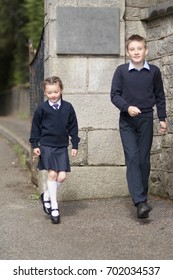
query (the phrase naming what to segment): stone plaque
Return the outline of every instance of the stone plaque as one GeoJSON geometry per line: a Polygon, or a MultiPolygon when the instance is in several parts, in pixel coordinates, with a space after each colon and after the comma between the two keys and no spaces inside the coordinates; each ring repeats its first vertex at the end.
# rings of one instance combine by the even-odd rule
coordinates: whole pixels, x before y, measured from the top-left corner
{"type": "Polygon", "coordinates": [[[119,53],[120,37],[120,30],[119,8],[111,8],[103,7],[99,8],[91,7],[57,7],[57,37],[56,35],[57,43],[57,54],[76,54],[111,55],[113,54],[118,55],[119,53]]]}

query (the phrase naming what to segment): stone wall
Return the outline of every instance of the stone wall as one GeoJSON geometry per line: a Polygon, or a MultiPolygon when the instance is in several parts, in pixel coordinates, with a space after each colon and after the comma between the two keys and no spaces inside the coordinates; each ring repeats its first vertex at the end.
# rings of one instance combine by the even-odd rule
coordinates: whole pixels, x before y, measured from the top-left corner
{"type": "Polygon", "coordinates": [[[110,92],[111,82],[114,71],[117,66],[125,61],[125,52],[124,42],[125,24],[123,18],[125,10],[125,1],[119,0],[115,0],[107,1],[103,0],[95,1],[91,0],[85,1],[81,0],[62,1],[64,0],[54,1],[46,1],[45,13],[45,76],[58,75],[60,76],[64,84],[63,98],[73,104],[77,114],[79,126],[79,135],[81,139],[79,149],[78,155],[76,159],[71,158],[72,170],[63,186],[60,199],[67,200],[71,199],[94,198],[100,198],[127,195],[128,193],[126,184],[125,173],[124,158],[120,141],[118,129],[118,117],[119,113],[110,102],[110,92]],[[120,42],[120,55],[77,54],[65,55],[56,55],[56,49],[57,45],[56,38],[57,29],[56,20],[56,8],[61,7],[87,7],[118,8],[120,11],[120,38],[118,38],[120,42]]]}
{"type": "Polygon", "coordinates": [[[152,169],[150,179],[150,192],[157,195],[173,198],[173,170],[172,166],[173,160],[173,128],[172,124],[173,108],[172,103],[173,105],[173,76],[173,27],[173,1],[161,1],[154,0],[150,1],[140,1],[126,0],[126,34],[127,38],[130,33],[139,33],[145,36],[148,41],[149,50],[148,61],[160,67],[162,74],[167,104],[167,111],[168,133],[164,136],[160,136],[158,132],[158,118],[155,119],[155,124],[154,139],[152,147],[151,163],[152,169]]]}
{"type": "Polygon", "coordinates": [[[0,93],[0,105],[1,103],[0,110],[0,114],[1,116],[14,115],[18,115],[25,118],[30,116],[30,101],[29,86],[27,85],[19,85],[21,86],[16,86],[11,89],[0,93]]]}

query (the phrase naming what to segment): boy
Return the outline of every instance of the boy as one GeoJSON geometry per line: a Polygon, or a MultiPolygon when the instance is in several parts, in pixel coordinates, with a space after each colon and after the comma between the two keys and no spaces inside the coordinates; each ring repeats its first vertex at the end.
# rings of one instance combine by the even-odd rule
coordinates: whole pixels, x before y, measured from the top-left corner
{"type": "Polygon", "coordinates": [[[153,137],[153,106],[156,105],[160,126],[159,132],[162,134],[166,133],[167,126],[165,121],[166,115],[166,108],[163,84],[160,71],[158,67],[154,65],[148,64],[145,58],[148,53],[147,43],[145,39],[138,35],[132,35],[127,41],[126,51],[130,59],[130,62],[117,67],[113,77],[111,91],[111,101],[120,111],[119,127],[122,144],[123,146],[127,171],[126,175],[127,179],[128,187],[130,193],[134,204],[137,208],[137,218],[148,218],[152,207],[147,203],[148,183],[150,171],[150,154],[153,137]]]}

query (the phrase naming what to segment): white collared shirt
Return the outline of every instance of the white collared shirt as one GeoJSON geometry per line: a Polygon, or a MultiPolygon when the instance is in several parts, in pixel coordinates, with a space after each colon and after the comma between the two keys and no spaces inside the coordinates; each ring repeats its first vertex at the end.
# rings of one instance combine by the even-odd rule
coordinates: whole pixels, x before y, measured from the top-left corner
{"type": "Polygon", "coordinates": [[[147,68],[145,69],[150,70],[150,67],[147,61],[145,59],[143,67],[140,69],[135,68],[132,62],[130,60],[129,62],[129,66],[128,70],[130,71],[130,70],[134,69],[138,71],[139,71],[144,68],[147,68]]]}
{"type": "Polygon", "coordinates": [[[52,105],[58,104],[60,108],[61,104],[61,99],[60,99],[55,103],[54,103],[49,100],[48,101],[50,106],[54,106],[52,105]]]}

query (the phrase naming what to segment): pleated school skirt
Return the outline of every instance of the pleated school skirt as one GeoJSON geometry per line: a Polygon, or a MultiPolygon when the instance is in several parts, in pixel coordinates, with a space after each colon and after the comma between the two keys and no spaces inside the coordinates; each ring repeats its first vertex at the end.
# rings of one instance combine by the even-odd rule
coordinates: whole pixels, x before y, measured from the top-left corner
{"type": "Polygon", "coordinates": [[[38,169],[41,170],[53,170],[58,172],[59,171],[63,171],[70,172],[70,164],[69,160],[68,151],[67,147],[62,148],[50,147],[46,146],[42,146],[40,147],[41,153],[38,163],[38,169]]]}

